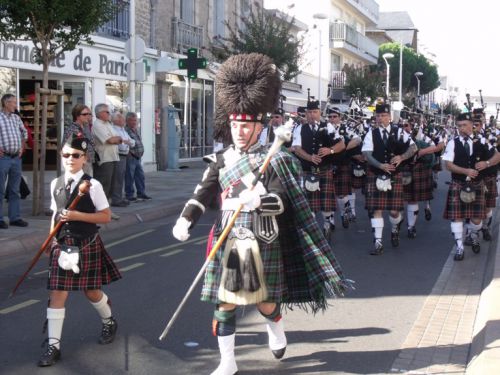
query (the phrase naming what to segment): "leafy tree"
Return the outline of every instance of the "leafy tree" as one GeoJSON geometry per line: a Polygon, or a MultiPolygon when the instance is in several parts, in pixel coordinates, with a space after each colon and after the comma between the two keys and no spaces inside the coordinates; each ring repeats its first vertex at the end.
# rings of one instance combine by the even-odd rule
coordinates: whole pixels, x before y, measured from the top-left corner
{"type": "Polygon", "coordinates": [[[385,75],[380,71],[376,69],[377,65],[372,65],[368,66],[362,67],[347,66],[343,69],[346,74],[346,83],[344,87],[348,95],[359,95],[360,98],[370,98],[372,102],[377,97],[384,96],[385,89],[383,83],[384,83],[385,75]]]}
{"type": "Polygon", "coordinates": [[[295,38],[291,30],[293,26],[295,18],[283,17],[278,17],[262,8],[256,3],[248,18],[243,16],[240,17],[242,28],[238,29],[233,28],[229,22],[225,20],[225,24],[229,31],[229,37],[215,36],[209,49],[217,61],[221,62],[225,60],[230,56],[235,54],[256,52],[269,56],[280,70],[283,74],[284,80],[289,80],[300,74],[299,64],[301,57],[301,49],[303,45],[303,37],[295,38]]]}
{"type": "MultiPolygon", "coordinates": [[[[49,64],[66,51],[74,50],[82,40],[89,44],[93,44],[90,34],[94,32],[98,27],[111,19],[117,9],[121,5],[121,1],[103,0],[2,0],[0,4],[0,40],[24,40],[33,42],[36,62],[43,66],[42,75],[42,88],[48,89],[48,72],[49,64]]],[[[39,180],[34,179],[34,198],[36,193],[43,208],[44,194],[44,179],[46,144],[47,118],[47,95],[43,95],[42,106],[41,143],[39,159],[40,167],[39,180]]],[[[34,214],[40,214],[42,209],[34,207],[34,214]]],[[[36,160],[34,155],[34,169],[36,160]]]]}

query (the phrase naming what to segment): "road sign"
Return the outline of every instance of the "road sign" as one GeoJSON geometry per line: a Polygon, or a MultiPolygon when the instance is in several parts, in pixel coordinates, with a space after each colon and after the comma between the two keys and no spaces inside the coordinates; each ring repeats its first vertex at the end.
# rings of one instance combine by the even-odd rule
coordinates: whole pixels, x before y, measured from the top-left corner
{"type": "Polygon", "coordinates": [[[187,58],[183,59],[179,59],[179,63],[178,65],[179,69],[187,69],[187,76],[192,79],[197,79],[197,70],[205,68],[207,66],[207,62],[205,58],[198,58],[198,50],[195,48],[189,48],[187,54],[187,58]]]}
{"type": "MultiPolygon", "coordinates": [[[[135,60],[140,60],[144,55],[146,46],[144,41],[141,37],[135,36],[135,60]]],[[[125,53],[128,58],[131,59],[131,48],[132,38],[130,38],[126,41],[125,46],[125,53]]]]}

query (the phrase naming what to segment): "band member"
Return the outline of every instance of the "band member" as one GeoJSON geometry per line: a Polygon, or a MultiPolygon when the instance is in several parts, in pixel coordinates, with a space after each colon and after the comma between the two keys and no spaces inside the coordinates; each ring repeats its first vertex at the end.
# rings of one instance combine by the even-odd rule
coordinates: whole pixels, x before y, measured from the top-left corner
{"type": "Polygon", "coordinates": [[[304,173],[304,186],[309,203],[313,212],[317,212],[321,211],[324,219],[324,231],[325,237],[329,238],[332,230],[336,227],[333,214],[336,209],[335,190],[332,169],[332,154],[345,150],[345,144],[341,140],[325,122],[321,121],[321,115],[319,107],[319,101],[308,101],[307,108],[307,124],[298,126],[294,133],[294,138],[292,142],[292,150],[298,157],[301,163],[304,173]]]}
{"type": "Polygon", "coordinates": [[[42,367],[54,365],[61,357],[60,341],[65,315],[65,304],[69,291],[82,291],[98,313],[102,321],[102,330],[98,343],[103,344],[110,344],[116,335],[117,323],[112,314],[109,298],[101,289],[103,284],[108,284],[121,278],[119,271],[105,249],[98,232],[97,224],[108,223],[111,219],[111,213],[106,196],[100,183],[83,172],[83,166],[87,159],[89,140],[85,138],[70,137],[61,152],[65,173],[51,182],[50,189],[51,193],[52,229],[59,220],[65,222],[55,236],[56,240],[52,245],[50,253],[48,287],[50,294],[49,306],[47,310],[47,323],[48,330],[47,347],[37,364],[42,367]],[[82,197],[74,210],[66,210],[79,192],[78,186],[84,179],[91,183],[90,192],[82,197]]]}
{"type": "Polygon", "coordinates": [[[383,251],[382,237],[384,222],[382,214],[384,210],[390,211],[389,219],[392,225],[391,236],[391,242],[393,247],[399,246],[399,232],[402,219],[401,211],[403,211],[403,189],[401,171],[401,163],[414,155],[416,151],[416,146],[409,135],[401,129],[391,124],[390,104],[377,104],[376,109],[377,122],[379,126],[370,130],[365,137],[362,149],[369,165],[367,180],[366,207],[370,216],[374,235],[374,248],[369,254],[374,255],[381,255],[383,251]]]}
{"type": "Polygon", "coordinates": [[[470,113],[462,113],[457,117],[456,122],[459,134],[448,142],[443,157],[447,168],[452,174],[452,181],[449,188],[444,215],[445,219],[451,220],[451,230],[455,239],[455,251],[454,260],[461,261],[464,257],[463,230],[463,219],[470,219],[470,226],[472,241],[472,251],[479,254],[480,248],[478,233],[482,226],[482,221],[485,217],[484,182],[480,172],[497,164],[499,160],[498,153],[491,157],[486,146],[479,141],[471,139],[473,134],[472,117],[470,113]]]}
{"type": "Polygon", "coordinates": [[[259,140],[262,145],[269,145],[273,143],[275,137],[274,132],[276,128],[284,124],[284,112],[282,108],[277,108],[273,113],[269,122],[267,126],[263,130],[260,136],[259,140]]]}
{"type": "Polygon", "coordinates": [[[205,210],[207,204],[221,187],[224,199],[214,230],[214,244],[236,209],[245,204],[222,248],[209,263],[205,276],[201,299],[215,304],[212,334],[217,335],[221,358],[219,366],[212,374],[219,375],[232,375],[238,371],[234,354],[237,306],[255,304],[265,319],[269,340],[269,346],[275,358],[283,358],[287,343],[281,312],[282,304],[304,306],[309,306],[313,312],[326,307],[327,288],[339,296],[343,293],[346,282],[330,248],[312,214],[299,184],[300,166],[294,157],[286,151],[277,151],[261,179],[254,181],[260,167],[266,158],[268,148],[258,142],[262,129],[263,115],[273,109],[277,103],[280,86],[280,76],[275,66],[267,56],[254,54],[232,56],[223,63],[217,74],[216,81],[217,126],[230,126],[233,145],[211,156],[212,160],[193,196],[187,203],[173,229],[173,236],[181,241],[188,240],[190,230],[205,210]]]}

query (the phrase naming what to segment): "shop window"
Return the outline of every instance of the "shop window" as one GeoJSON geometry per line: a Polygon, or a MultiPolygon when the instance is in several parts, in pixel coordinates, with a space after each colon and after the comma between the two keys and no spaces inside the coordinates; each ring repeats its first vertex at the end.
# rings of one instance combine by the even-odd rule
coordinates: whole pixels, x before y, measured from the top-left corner
{"type": "Polygon", "coordinates": [[[129,98],[129,83],[124,81],[117,81],[107,80],[105,86],[106,84],[106,102],[110,107],[111,111],[119,111],[125,113],[129,111],[128,96],[129,98]]]}
{"type": "Polygon", "coordinates": [[[8,68],[0,67],[0,96],[8,93],[13,94],[17,96],[17,74],[16,69],[12,68],[8,68]]]}

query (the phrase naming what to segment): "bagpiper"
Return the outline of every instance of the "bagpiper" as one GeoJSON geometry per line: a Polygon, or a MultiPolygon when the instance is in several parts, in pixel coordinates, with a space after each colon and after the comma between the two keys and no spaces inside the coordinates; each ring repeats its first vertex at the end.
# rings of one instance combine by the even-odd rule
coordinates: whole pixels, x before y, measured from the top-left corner
{"type": "Polygon", "coordinates": [[[284,124],[284,112],[282,108],[276,108],[273,113],[267,125],[261,133],[259,140],[262,145],[269,145],[273,143],[275,138],[275,130],[280,126],[284,124]]]}
{"type": "Polygon", "coordinates": [[[363,142],[362,150],[367,160],[369,166],[368,170],[366,194],[366,207],[371,218],[371,223],[374,235],[374,249],[370,251],[371,255],[383,255],[383,247],[382,238],[384,223],[382,214],[384,210],[390,211],[389,219],[392,225],[391,234],[391,242],[393,247],[399,246],[399,237],[400,225],[403,219],[401,213],[404,209],[403,200],[403,190],[401,168],[401,163],[414,155],[417,149],[415,144],[409,135],[401,129],[391,123],[391,109],[389,104],[377,104],[375,109],[378,127],[369,130],[363,142]]]}
{"type": "Polygon", "coordinates": [[[212,331],[218,340],[221,362],[212,375],[232,375],[238,371],[234,353],[237,306],[255,304],[265,319],[269,339],[268,343],[274,357],[280,359],[285,353],[287,342],[281,312],[284,306],[309,307],[312,312],[328,307],[326,299],[329,290],[335,295],[342,295],[348,283],[345,279],[340,268],[311,211],[299,183],[301,168],[295,157],[283,149],[272,155],[269,166],[259,179],[259,170],[267,158],[268,148],[258,142],[263,126],[264,114],[274,109],[279,95],[280,75],[271,59],[264,55],[254,53],[232,56],[223,63],[216,76],[216,126],[231,127],[232,145],[211,156],[212,161],[205,172],[192,197],[187,203],[173,229],[173,236],[182,242],[189,238],[189,231],[196,223],[219,188],[223,191],[222,207],[215,224],[213,245],[237,210],[243,207],[221,249],[209,263],[206,271],[201,300],[215,304],[212,331]]]}

